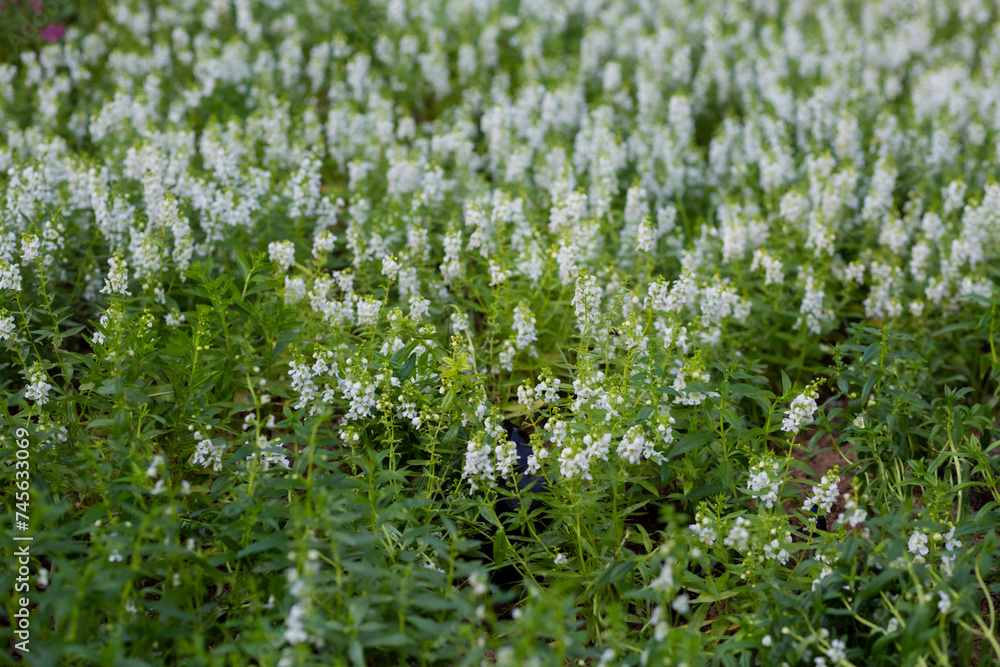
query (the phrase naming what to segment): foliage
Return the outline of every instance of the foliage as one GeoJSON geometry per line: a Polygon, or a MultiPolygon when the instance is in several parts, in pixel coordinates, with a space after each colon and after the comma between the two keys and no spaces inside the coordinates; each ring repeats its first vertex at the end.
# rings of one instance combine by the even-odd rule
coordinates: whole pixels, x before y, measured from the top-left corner
{"type": "MultiPolygon", "coordinates": [[[[0,664],[423,665],[538,664],[888,665],[998,663],[998,445],[1000,190],[994,180],[1000,121],[991,73],[1000,65],[995,9],[973,4],[908,8],[890,2],[766,3],[307,3],[186,1],[171,5],[63,6],[67,34],[0,61],[0,375],[2,543],[31,534],[31,653],[15,652],[15,595],[3,597],[0,664]],[[533,453],[520,458],[504,421],[527,432],[533,453]],[[29,465],[18,465],[18,428],[27,430],[29,465]],[[20,469],[30,469],[28,497],[16,495],[20,469]]],[[[16,568],[3,568],[0,587],[14,592],[16,568]]]]}

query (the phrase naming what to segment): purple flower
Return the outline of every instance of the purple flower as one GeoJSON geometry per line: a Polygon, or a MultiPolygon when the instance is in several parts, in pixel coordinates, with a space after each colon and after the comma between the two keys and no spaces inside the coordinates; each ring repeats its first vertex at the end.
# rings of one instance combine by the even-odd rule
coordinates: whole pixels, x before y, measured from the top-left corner
{"type": "Polygon", "coordinates": [[[39,33],[40,37],[45,41],[52,42],[56,41],[65,34],[65,28],[63,23],[57,23],[46,26],[39,33]]]}

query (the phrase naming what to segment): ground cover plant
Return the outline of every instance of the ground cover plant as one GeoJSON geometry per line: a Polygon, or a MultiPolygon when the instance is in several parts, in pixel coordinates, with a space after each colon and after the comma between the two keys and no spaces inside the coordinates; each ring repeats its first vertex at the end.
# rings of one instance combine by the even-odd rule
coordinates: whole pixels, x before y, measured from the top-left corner
{"type": "Polygon", "coordinates": [[[998,617],[1000,241],[1000,12],[992,2],[797,0],[646,2],[637,0],[306,2],[271,0],[85,3],[0,2],[0,462],[1,478],[0,663],[51,665],[931,665],[1000,664],[998,617]]]}

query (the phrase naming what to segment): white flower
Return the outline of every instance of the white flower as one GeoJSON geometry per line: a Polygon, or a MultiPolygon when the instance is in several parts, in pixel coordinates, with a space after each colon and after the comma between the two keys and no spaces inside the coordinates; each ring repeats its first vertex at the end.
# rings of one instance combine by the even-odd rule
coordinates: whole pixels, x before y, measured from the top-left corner
{"type": "Polygon", "coordinates": [[[782,481],[779,477],[775,479],[770,476],[776,474],[780,466],[776,461],[764,460],[753,466],[750,470],[751,476],[748,482],[748,490],[755,494],[765,492],[758,497],[769,508],[773,507],[779,496],[782,481]]]}
{"type": "Polygon", "coordinates": [[[948,594],[943,591],[939,591],[939,601],[937,606],[941,614],[947,614],[950,608],[951,604],[951,600],[948,594]]]}
{"type": "Polygon", "coordinates": [[[481,572],[477,570],[470,575],[468,580],[475,596],[480,597],[488,592],[488,587],[486,578],[481,572]]]}
{"type": "Polygon", "coordinates": [[[555,565],[562,565],[568,562],[567,556],[561,553],[556,556],[554,560],[555,565]]]}
{"type": "Polygon", "coordinates": [[[157,478],[161,469],[165,469],[165,458],[163,455],[159,454],[154,456],[146,472],[147,476],[151,478],[157,478]]]}
{"type": "Polygon", "coordinates": [[[430,310],[431,301],[417,294],[412,294],[409,298],[409,307],[410,305],[409,315],[411,320],[418,322],[424,318],[429,314],[430,310]]]}
{"type": "MultiPolygon", "coordinates": [[[[198,441],[196,449],[190,461],[192,465],[199,464],[206,468],[211,464],[214,472],[219,472],[222,468],[222,456],[225,451],[225,445],[224,441],[215,444],[211,439],[205,438],[198,441]]],[[[200,438],[201,434],[196,432],[195,437],[200,438]]]]}
{"type": "Polygon", "coordinates": [[[132,295],[128,288],[128,269],[126,261],[119,257],[111,256],[109,260],[110,269],[104,287],[100,293],[127,295],[132,295]]]}
{"type": "MultiPolygon", "coordinates": [[[[677,371],[677,374],[671,386],[678,394],[674,401],[683,405],[699,405],[707,398],[721,396],[718,392],[709,391],[705,392],[697,391],[686,392],[688,382],[685,374],[685,370],[683,367],[677,371]]],[[[707,372],[703,372],[693,369],[687,369],[690,374],[690,379],[695,383],[706,383],[710,381],[710,376],[707,372]]]]}
{"type": "Polygon", "coordinates": [[[639,252],[652,252],[655,247],[655,230],[650,219],[646,216],[638,227],[636,247],[639,252]]]}
{"type": "Polygon", "coordinates": [[[620,442],[617,448],[617,455],[633,464],[639,463],[641,459],[648,460],[652,458],[658,462],[663,460],[663,456],[654,449],[654,441],[646,438],[641,426],[632,426],[620,442]]]}
{"type": "Polygon", "coordinates": [[[750,525],[750,521],[744,517],[741,516],[736,518],[734,524],[726,538],[723,541],[724,545],[735,548],[740,551],[745,551],[750,537],[749,531],[747,530],[750,525]]]}
{"type": "Polygon", "coordinates": [[[706,517],[701,517],[696,514],[696,519],[695,523],[689,525],[689,529],[693,531],[698,536],[700,541],[706,545],[711,546],[715,543],[717,536],[710,518],[706,517]]]}
{"type": "Polygon", "coordinates": [[[463,275],[464,271],[463,266],[460,260],[460,254],[462,246],[462,236],[460,230],[451,230],[446,235],[444,239],[444,247],[445,251],[444,262],[440,265],[440,269],[444,283],[449,284],[463,275]]]}
{"type": "Polygon", "coordinates": [[[532,386],[523,384],[518,387],[517,392],[518,402],[523,405],[528,406],[532,405],[535,399],[534,394],[534,390],[532,386]]]}
{"type": "Polygon", "coordinates": [[[463,331],[469,330],[470,322],[468,315],[460,312],[454,312],[451,316],[453,331],[456,333],[463,331]]]}
{"type": "Polygon", "coordinates": [[[790,555],[776,538],[769,543],[765,544],[763,548],[764,553],[767,559],[777,559],[781,565],[785,565],[790,557],[790,555]]]}
{"type": "Polygon", "coordinates": [[[0,258],[0,289],[9,289],[15,291],[21,291],[21,276],[18,266],[0,258]]]}
{"type": "Polygon", "coordinates": [[[908,551],[913,554],[916,554],[914,561],[918,563],[922,563],[926,560],[923,557],[929,553],[929,548],[926,546],[929,540],[929,536],[924,532],[917,530],[910,537],[908,541],[908,551]]]}
{"type": "Polygon", "coordinates": [[[516,333],[516,337],[515,344],[518,350],[523,350],[533,343],[537,340],[536,321],[535,317],[526,303],[520,303],[515,307],[513,321],[513,327],[516,333]]]}
{"type": "Polygon", "coordinates": [[[394,256],[387,256],[382,259],[382,274],[387,277],[390,282],[396,281],[401,265],[395,258],[394,256]]]}
{"type": "Polygon", "coordinates": [[[780,260],[771,256],[767,250],[758,248],[754,253],[751,265],[750,270],[753,271],[763,268],[765,272],[765,287],[774,284],[781,285],[784,280],[783,264],[780,260]]]}
{"type": "Polygon", "coordinates": [[[572,301],[578,319],[582,326],[598,322],[600,313],[601,297],[601,291],[597,284],[596,276],[582,274],[577,277],[575,295],[572,301]]]}
{"type": "Polygon", "coordinates": [[[494,486],[495,482],[494,467],[490,457],[490,446],[473,438],[468,442],[465,456],[462,479],[468,479],[473,491],[477,490],[479,481],[486,481],[489,486],[494,486]]]}
{"type": "Polygon", "coordinates": [[[798,433],[802,424],[811,421],[817,409],[817,405],[815,399],[817,393],[814,388],[810,388],[804,393],[798,396],[792,401],[790,409],[783,420],[782,425],[782,430],[794,434],[798,433]]]}
{"type": "Polygon", "coordinates": [[[954,536],[956,528],[953,525],[945,536],[946,541],[945,548],[949,551],[953,551],[957,548],[962,548],[962,541],[956,540],[954,536]]]}
{"type": "Polygon", "coordinates": [[[314,240],[314,244],[312,252],[313,256],[317,258],[324,253],[331,252],[335,246],[336,236],[328,230],[324,230],[315,236],[314,240]]]}
{"type": "Polygon", "coordinates": [[[381,302],[370,297],[361,298],[357,303],[357,320],[359,325],[364,326],[373,326],[377,324],[380,310],[382,305],[381,302]]]}
{"type": "Polygon", "coordinates": [[[579,476],[587,480],[594,479],[589,471],[590,465],[590,459],[586,450],[578,449],[571,447],[563,447],[558,456],[558,460],[560,465],[560,475],[567,479],[573,479],[579,476]]]}
{"type": "Polygon", "coordinates": [[[281,241],[279,242],[273,242],[269,243],[268,248],[269,257],[271,261],[286,271],[294,265],[295,261],[294,257],[295,251],[294,244],[290,241],[281,241]]]}
{"type": "Polygon", "coordinates": [[[291,276],[286,276],[285,280],[284,295],[284,301],[286,305],[296,304],[306,296],[306,287],[304,279],[301,277],[292,278],[291,276]]]}
{"type": "Polygon", "coordinates": [[[0,316],[0,339],[5,339],[10,341],[14,341],[15,337],[16,326],[14,318],[11,314],[4,316],[0,316]]]}
{"type": "Polygon", "coordinates": [[[846,495],[844,505],[846,511],[838,518],[837,523],[849,523],[850,527],[854,528],[861,524],[867,519],[868,515],[867,511],[859,507],[853,497],[846,495]]]}
{"type": "Polygon", "coordinates": [[[534,392],[537,398],[547,403],[554,403],[558,397],[558,383],[554,382],[549,383],[548,381],[542,379],[534,388],[534,392]]]}
{"type": "Polygon", "coordinates": [[[839,487],[838,489],[839,476],[833,471],[829,471],[822,479],[819,485],[814,488],[814,494],[805,500],[802,507],[803,511],[811,512],[814,505],[818,507],[818,515],[824,515],[829,513],[834,503],[839,496],[839,487]]]}
{"type": "Polygon", "coordinates": [[[304,602],[300,601],[294,604],[290,610],[285,622],[286,627],[284,633],[285,640],[291,645],[302,643],[308,640],[308,635],[304,628],[303,622],[306,610],[304,602]]]}
{"type": "Polygon", "coordinates": [[[489,266],[490,277],[491,277],[489,285],[491,287],[499,285],[507,281],[511,275],[511,271],[502,269],[501,265],[491,259],[489,266]]]}
{"type": "Polygon", "coordinates": [[[667,593],[674,584],[673,573],[674,558],[668,557],[662,564],[660,573],[649,585],[650,588],[660,593],[667,593]]]}
{"type": "Polygon", "coordinates": [[[25,399],[35,401],[38,406],[46,404],[49,400],[48,396],[49,392],[52,388],[52,385],[46,382],[46,374],[37,368],[31,371],[30,376],[30,381],[25,390],[25,399]]]}
{"type": "Polygon", "coordinates": [[[846,645],[841,639],[832,639],[830,648],[826,651],[826,655],[833,663],[837,663],[846,658],[846,645]]]}
{"type": "Polygon", "coordinates": [[[800,309],[800,316],[795,323],[795,329],[799,329],[804,324],[811,333],[818,335],[823,333],[824,324],[834,318],[833,310],[824,307],[825,294],[823,284],[814,277],[812,269],[808,267],[805,271],[805,293],[800,309]]]}
{"type": "Polygon", "coordinates": [[[494,451],[496,458],[496,472],[501,476],[505,478],[509,478],[513,471],[517,463],[517,455],[516,444],[512,441],[505,439],[494,447],[494,451]]]}
{"type": "Polygon", "coordinates": [[[22,239],[21,252],[21,261],[22,265],[28,265],[39,256],[40,239],[37,235],[31,234],[25,234],[22,239]]]}

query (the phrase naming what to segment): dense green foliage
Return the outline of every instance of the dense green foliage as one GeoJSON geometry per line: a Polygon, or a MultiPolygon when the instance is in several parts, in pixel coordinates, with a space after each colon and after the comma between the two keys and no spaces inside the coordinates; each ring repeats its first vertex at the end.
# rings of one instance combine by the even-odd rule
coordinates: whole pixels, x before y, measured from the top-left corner
{"type": "MultiPolygon", "coordinates": [[[[185,0],[169,4],[59,5],[65,36],[4,43],[0,64],[0,489],[4,562],[0,572],[0,664],[77,665],[861,665],[998,664],[999,543],[1000,190],[995,181],[1000,120],[998,10],[985,4],[806,3],[480,2],[357,4],[185,0]],[[506,419],[527,432],[534,455],[520,460],[503,427],[506,419]],[[18,589],[17,537],[31,536],[28,586],[18,589]],[[30,600],[30,645],[14,634],[23,595],[30,600]]],[[[2,7],[1,20],[33,14],[23,6],[2,7]]]]}

